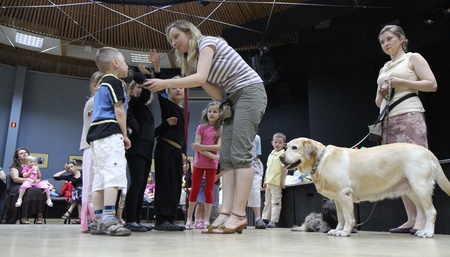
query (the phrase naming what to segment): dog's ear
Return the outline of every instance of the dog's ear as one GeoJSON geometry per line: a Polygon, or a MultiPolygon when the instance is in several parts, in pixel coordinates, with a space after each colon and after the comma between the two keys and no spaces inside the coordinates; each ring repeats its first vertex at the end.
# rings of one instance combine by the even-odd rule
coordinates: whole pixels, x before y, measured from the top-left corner
{"type": "Polygon", "coordinates": [[[316,158],[318,150],[312,143],[311,141],[307,140],[306,139],[303,143],[303,145],[306,157],[309,159],[311,159],[316,158]]]}

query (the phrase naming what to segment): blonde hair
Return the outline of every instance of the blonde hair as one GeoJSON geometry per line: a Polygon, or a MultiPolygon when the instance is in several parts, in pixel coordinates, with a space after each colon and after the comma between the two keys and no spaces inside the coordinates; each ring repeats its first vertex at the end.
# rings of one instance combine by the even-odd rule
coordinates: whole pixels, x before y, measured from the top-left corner
{"type": "Polygon", "coordinates": [[[33,156],[30,155],[26,157],[27,163],[28,161],[32,161],[36,162],[37,160],[37,158],[33,156]]]}
{"type": "Polygon", "coordinates": [[[104,74],[102,72],[98,71],[97,71],[91,76],[90,81],[90,89],[92,97],[94,94],[95,96],[96,90],[94,89],[94,85],[98,84],[99,82],[102,78],[104,74]]]}
{"type": "Polygon", "coordinates": [[[403,39],[402,48],[404,52],[408,52],[407,51],[408,40],[403,30],[400,26],[396,25],[386,25],[380,32],[378,38],[379,39],[383,33],[388,32],[388,31],[394,34],[401,39],[402,37],[403,39]]]}
{"type": "Polygon", "coordinates": [[[181,68],[183,76],[187,76],[191,74],[196,72],[196,67],[197,61],[199,54],[198,44],[201,37],[203,36],[200,30],[194,26],[191,22],[184,20],[178,20],[167,26],[166,31],[166,37],[170,45],[171,43],[169,36],[169,33],[172,28],[176,28],[181,31],[187,34],[189,41],[189,47],[187,54],[181,53],[175,50],[175,54],[177,58],[177,61],[181,68]]]}
{"type": "Polygon", "coordinates": [[[127,93],[128,101],[130,101],[132,96],[131,93],[138,84],[134,81],[132,81],[129,85],[129,87],[127,93]]]}
{"type": "Polygon", "coordinates": [[[280,132],[277,133],[276,133],[273,135],[273,139],[271,140],[275,140],[275,138],[282,138],[284,142],[286,142],[286,138],[285,134],[284,134],[280,132]]]}
{"type": "MultiPolygon", "coordinates": [[[[208,109],[212,106],[217,106],[219,109],[220,104],[221,103],[217,101],[213,101],[213,102],[208,103],[206,107],[202,112],[201,121],[202,121],[208,124],[209,123],[208,116],[208,109]]],[[[213,124],[214,128],[216,132],[214,138],[215,136],[215,142],[217,143],[218,140],[221,136],[221,126],[222,122],[220,118],[215,122],[217,123],[213,124]]]]}
{"type": "Polygon", "coordinates": [[[111,62],[115,59],[119,57],[120,52],[115,48],[109,47],[103,47],[99,49],[98,49],[96,53],[95,62],[99,70],[100,71],[104,73],[109,69],[110,69],[111,62]]]}

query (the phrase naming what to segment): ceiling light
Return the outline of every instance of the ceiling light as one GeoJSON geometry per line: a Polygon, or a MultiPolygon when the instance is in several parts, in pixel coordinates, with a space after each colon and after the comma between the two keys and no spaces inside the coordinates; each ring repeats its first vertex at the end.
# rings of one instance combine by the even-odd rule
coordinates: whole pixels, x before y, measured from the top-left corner
{"type": "Polygon", "coordinates": [[[430,18],[428,18],[424,20],[424,22],[425,24],[430,26],[430,25],[434,24],[434,20],[430,18]]]}
{"type": "Polygon", "coordinates": [[[151,63],[149,59],[149,55],[147,54],[131,53],[130,55],[132,63],[151,63]]]}
{"type": "Polygon", "coordinates": [[[25,34],[17,32],[16,35],[15,39],[16,43],[25,45],[37,48],[42,48],[44,38],[25,34]]]}

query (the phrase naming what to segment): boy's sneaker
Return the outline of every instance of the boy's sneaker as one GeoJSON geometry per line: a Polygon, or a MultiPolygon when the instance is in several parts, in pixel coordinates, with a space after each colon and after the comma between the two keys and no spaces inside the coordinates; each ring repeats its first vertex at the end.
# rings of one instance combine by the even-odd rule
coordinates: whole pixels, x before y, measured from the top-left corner
{"type": "Polygon", "coordinates": [[[256,222],[255,227],[255,229],[266,229],[266,225],[264,221],[261,219],[259,219],[254,222],[256,222]]]}
{"type": "Polygon", "coordinates": [[[275,228],[276,227],[275,222],[270,221],[267,225],[267,228],[275,228]]]}

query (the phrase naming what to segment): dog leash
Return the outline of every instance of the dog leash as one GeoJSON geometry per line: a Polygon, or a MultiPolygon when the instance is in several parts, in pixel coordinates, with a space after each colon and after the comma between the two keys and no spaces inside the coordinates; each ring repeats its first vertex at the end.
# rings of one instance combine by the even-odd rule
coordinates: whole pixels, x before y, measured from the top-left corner
{"type": "Polygon", "coordinates": [[[377,204],[377,202],[374,202],[372,209],[369,215],[365,221],[361,223],[355,225],[355,227],[359,227],[363,225],[369,221],[373,214],[376,206],[377,204]]]}
{"type": "MultiPolygon", "coordinates": [[[[389,123],[388,114],[389,112],[402,102],[407,99],[415,96],[419,96],[415,93],[411,93],[402,97],[390,105],[389,101],[383,110],[380,114],[376,122],[375,123],[381,122],[385,115],[386,115],[386,120],[387,124],[389,123]]],[[[390,99],[392,100],[394,92],[391,92],[392,90],[391,80],[388,80],[388,95],[386,99],[390,99]]],[[[357,143],[351,147],[351,150],[355,148],[368,138],[370,134],[370,131],[368,134],[357,143]]]]}

